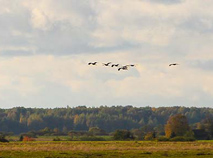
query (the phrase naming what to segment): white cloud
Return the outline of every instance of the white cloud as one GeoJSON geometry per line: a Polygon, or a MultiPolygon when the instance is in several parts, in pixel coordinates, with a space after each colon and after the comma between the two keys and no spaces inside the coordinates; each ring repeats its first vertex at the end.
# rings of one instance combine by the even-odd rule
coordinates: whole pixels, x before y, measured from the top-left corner
{"type": "MultiPolygon", "coordinates": [[[[180,26],[186,24],[191,18],[195,18],[200,21],[198,25],[204,24],[207,28],[211,28],[212,20],[213,20],[212,13],[209,12],[213,6],[213,3],[209,1],[206,4],[199,0],[193,1],[183,1],[179,3],[172,5],[167,5],[163,3],[151,3],[147,1],[141,1],[137,0],[133,1],[123,0],[121,1],[102,1],[102,3],[98,3],[96,8],[98,13],[97,20],[98,27],[93,34],[96,39],[93,43],[93,45],[100,46],[112,46],[117,45],[128,42],[135,44],[141,44],[145,43],[162,46],[167,46],[171,44],[180,33],[180,26]],[[206,10],[202,9],[206,7],[206,10]],[[204,18],[208,17],[208,19],[204,18]]],[[[196,34],[196,30],[192,30],[188,27],[181,30],[181,31],[185,31],[185,37],[189,36],[188,32],[189,30],[196,34]]]]}
{"type": "Polygon", "coordinates": [[[211,105],[213,92],[211,84],[213,70],[208,62],[213,60],[212,48],[213,36],[213,2],[209,0],[204,1],[198,0],[177,0],[173,1],[165,0],[143,0],[87,0],[80,1],[70,0],[43,0],[39,1],[33,0],[14,1],[10,0],[6,1],[0,0],[0,37],[0,75],[0,91],[2,104],[10,105],[16,102],[20,104],[55,104],[65,104],[69,101],[72,105],[83,104],[97,105],[104,104],[127,104],[131,103],[155,105],[170,104],[204,104],[211,105]],[[119,72],[115,69],[103,67],[101,62],[110,62],[125,64],[138,63],[136,68],[119,72]],[[93,67],[86,64],[91,61],[100,61],[99,65],[93,67]],[[171,68],[167,66],[172,62],[179,62],[180,66],[171,68]]]}
{"type": "Polygon", "coordinates": [[[85,1],[79,2],[81,1],[77,2],[75,0],[67,1],[68,0],[57,1],[43,0],[39,1],[39,3],[35,0],[31,0],[33,1],[24,1],[23,3],[26,8],[30,11],[32,15],[31,18],[32,23],[35,28],[46,29],[46,28],[56,24],[58,22],[68,22],[72,25],[70,26],[79,27],[85,27],[85,25],[89,25],[86,23],[90,20],[89,17],[91,17],[92,11],[90,8],[90,4],[85,1]],[[50,26],[46,26],[49,25],[51,25],[50,26]]]}
{"type": "Polygon", "coordinates": [[[175,28],[183,19],[179,15],[179,5],[174,7],[175,6],[165,6],[161,4],[154,4],[142,1],[129,1],[126,0],[122,1],[114,1],[113,3],[110,1],[105,1],[97,4],[99,5],[94,9],[97,9],[98,14],[97,21],[98,25],[98,29],[92,34],[98,39],[94,43],[94,45],[103,46],[107,45],[111,46],[119,44],[126,41],[132,43],[139,44],[144,43],[148,43],[156,45],[168,45],[171,37],[175,33],[175,28]]]}
{"type": "Polygon", "coordinates": [[[40,28],[44,30],[46,30],[50,27],[48,21],[48,19],[44,13],[37,9],[33,9],[32,12],[32,17],[31,22],[32,20],[32,25],[36,28],[40,28]]]}
{"type": "Polygon", "coordinates": [[[138,105],[145,103],[153,106],[157,105],[182,104],[190,105],[190,103],[201,103],[203,99],[201,95],[213,96],[213,90],[211,86],[211,79],[213,78],[213,74],[193,68],[188,68],[183,65],[175,67],[170,67],[159,57],[158,63],[143,62],[143,59],[138,60],[139,54],[132,54],[130,51],[125,53],[121,53],[124,58],[119,60],[124,64],[127,61],[137,62],[136,68],[131,68],[127,71],[119,71],[115,68],[107,67],[103,67],[101,62],[98,66],[88,66],[87,62],[94,61],[97,59],[102,62],[115,60],[115,53],[110,53],[106,58],[105,54],[83,55],[75,56],[77,55],[59,57],[48,55],[8,58],[1,58],[0,71],[1,75],[0,84],[1,101],[6,104],[11,106],[11,102],[8,103],[8,100],[17,101],[17,104],[21,104],[25,100],[20,98],[32,98],[28,102],[28,106],[42,104],[38,101],[48,102],[48,105],[57,106],[59,99],[63,104],[76,105],[87,104],[91,106],[97,106],[103,104],[108,104],[112,105],[117,104],[134,103],[138,105]],[[52,101],[48,100],[52,97],[52,101]],[[60,100],[64,97],[64,101],[60,100]],[[37,96],[34,98],[31,96],[37,96]],[[7,103],[5,100],[7,97],[7,103]],[[158,98],[156,100],[152,98],[158,98]]]}
{"type": "MultiPolygon", "coordinates": [[[[9,21],[3,18],[1,22],[10,27],[4,28],[0,34],[5,34],[6,39],[2,45],[8,44],[9,46],[17,44],[17,40],[23,41],[20,45],[27,47],[34,47],[34,49],[28,49],[30,54],[38,53],[41,54],[54,54],[61,55],[91,52],[96,52],[111,51],[111,49],[115,49],[119,51],[129,46],[133,47],[144,46],[164,48],[168,51],[171,51],[171,46],[176,47],[187,47],[186,42],[195,40],[201,37],[201,43],[203,39],[210,39],[210,35],[202,33],[201,31],[211,30],[213,25],[213,15],[211,11],[213,4],[210,0],[204,3],[200,0],[191,1],[187,0],[183,1],[174,1],[174,3],[168,3],[169,1],[145,1],[136,0],[132,1],[126,0],[119,0],[115,1],[109,0],[96,1],[98,0],[80,1],[71,1],[63,0],[59,2],[57,1],[44,0],[38,1],[33,0],[31,1],[16,1],[14,6],[11,1],[2,3],[1,10],[10,10],[10,13],[2,12],[3,16],[9,18],[9,21]],[[18,31],[23,36],[17,36],[18,31]]],[[[23,52],[24,56],[27,53],[23,52]]]]}

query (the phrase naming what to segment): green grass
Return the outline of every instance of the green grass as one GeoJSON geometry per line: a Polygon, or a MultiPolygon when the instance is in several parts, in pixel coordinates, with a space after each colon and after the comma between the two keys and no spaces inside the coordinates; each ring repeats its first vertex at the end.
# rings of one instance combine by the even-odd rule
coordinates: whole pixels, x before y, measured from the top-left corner
{"type": "Polygon", "coordinates": [[[170,157],[175,158],[193,158],[197,157],[202,158],[213,158],[213,141],[206,141],[184,142],[166,142],[144,141],[83,141],[59,141],[55,142],[51,141],[34,141],[32,142],[20,142],[0,143],[0,158],[23,158],[28,157],[35,158],[62,157],[66,158],[71,157],[75,158],[96,157],[115,157],[122,158],[127,157],[131,158],[135,157],[158,158],[170,157]]]}

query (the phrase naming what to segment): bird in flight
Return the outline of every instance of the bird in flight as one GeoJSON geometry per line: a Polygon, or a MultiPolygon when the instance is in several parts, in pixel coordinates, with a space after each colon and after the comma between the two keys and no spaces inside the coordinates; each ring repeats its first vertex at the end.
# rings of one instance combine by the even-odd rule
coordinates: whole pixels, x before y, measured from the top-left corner
{"type": "Polygon", "coordinates": [[[118,69],[119,72],[121,69],[126,70],[128,70],[128,65],[124,66],[123,66],[119,68],[118,69]]]}
{"type": "Polygon", "coordinates": [[[104,66],[109,66],[110,63],[111,65],[111,62],[107,62],[109,63],[103,63],[104,66]]]}
{"type": "Polygon", "coordinates": [[[132,64],[129,64],[131,65],[125,65],[128,66],[134,67],[136,65],[132,64]]]}
{"type": "Polygon", "coordinates": [[[171,63],[173,64],[169,64],[169,66],[175,66],[180,64],[177,63],[171,63]]]}
{"type": "Polygon", "coordinates": [[[88,65],[96,65],[98,63],[96,62],[92,62],[88,63],[88,65]]]}
{"type": "Polygon", "coordinates": [[[120,65],[118,64],[112,64],[111,67],[115,67],[113,66],[117,67],[120,65]]]}
{"type": "MultiPolygon", "coordinates": [[[[107,62],[109,63],[102,63],[104,67],[105,66],[108,67],[106,66],[114,67],[118,67],[118,71],[123,70],[127,70],[131,67],[136,67],[136,64],[120,65],[122,64],[115,63],[117,64],[112,64],[112,62],[107,62]]],[[[99,62],[89,62],[88,65],[95,65],[99,62]]]]}

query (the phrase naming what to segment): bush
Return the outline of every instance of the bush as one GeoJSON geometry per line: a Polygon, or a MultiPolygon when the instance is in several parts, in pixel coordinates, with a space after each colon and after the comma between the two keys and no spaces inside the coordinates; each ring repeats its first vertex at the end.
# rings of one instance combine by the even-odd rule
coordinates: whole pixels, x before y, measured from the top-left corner
{"type": "Polygon", "coordinates": [[[113,136],[113,139],[116,140],[130,140],[134,139],[133,135],[130,131],[126,130],[116,130],[113,136]]]}
{"type": "Polygon", "coordinates": [[[35,139],[27,136],[24,136],[23,141],[35,141],[35,139]]]}
{"type": "Polygon", "coordinates": [[[37,138],[36,132],[32,131],[25,133],[21,133],[20,136],[33,138],[37,138]]]}
{"type": "Polygon", "coordinates": [[[177,137],[171,138],[170,141],[194,141],[196,140],[192,137],[188,137],[178,136],[177,137]]]}
{"type": "Polygon", "coordinates": [[[149,132],[145,135],[144,140],[154,140],[155,138],[155,132],[149,132]]]}
{"type": "Polygon", "coordinates": [[[195,141],[197,140],[193,137],[185,137],[185,141],[195,141]]]}
{"type": "Polygon", "coordinates": [[[58,137],[57,137],[52,140],[54,141],[60,141],[62,140],[58,137]]]}
{"type": "Polygon", "coordinates": [[[19,141],[23,141],[24,138],[22,134],[19,138],[19,141]]]}
{"type": "Polygon", "coordinates": [[[96,135],[100,135],[98,136],[103,135],[107,135],[106,131],[103,131],[105,130],[98,128],[100,127],[93,127],[89,128],[89,129],[88,133],[95,136],[96,135]]]}
{"type": "Polygon", "coordinates": [[[4,138],[0,138],[0,142],[10,142],[8,140],[4,138]]]}
{"type": "Polygon", "coordinates": [[[0,142],[9,142],[7,139],[6,140],[4,135],[0,135],[0,142]]]}
{"type": "Polygon", "coordinates": [[[158,136],[157,141],[169,141],[169,139],[167,137],[163,136],[159,137],[158,136]]]}
{"type": "Polygon", "coordinates": [[[24,135],[28,136],[27,137],[33,138],[37,138],[36,132],[32,131],[30,131],[24,135]]]}

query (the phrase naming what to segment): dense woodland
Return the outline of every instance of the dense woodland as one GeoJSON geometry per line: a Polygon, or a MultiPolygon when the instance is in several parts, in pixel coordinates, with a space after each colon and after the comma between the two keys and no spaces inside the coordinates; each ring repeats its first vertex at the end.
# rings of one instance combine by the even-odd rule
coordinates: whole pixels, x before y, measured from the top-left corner
{"type": "Polygon", "coordinates": [[[65,108],[44,109],[42,108],[31,108],[17,107],[10,109],[0,109],[0,131],[8,132],[12,132],[15,134],[25,133],[31,131],[38,131],[44,129],[53,130],[66,133],[70,131],[88,131],[92,127],[98,127],[108,133],[112,132],[118,129],[134,130],[135,129],[148,128],[157,129],[163,131],[169,117],[177,114],[181,114],[185,115],[191,128],[196,129],[199,125],[202,126],[202,121],[206,119],[207,117],[213,119],[213,108],[179,107],[163,107],[155,108],[149,107],[117,106],[108,107],[104,106],[94,108],[83,106],[76,107],[72,108],[68,106],[65,108]]]}

